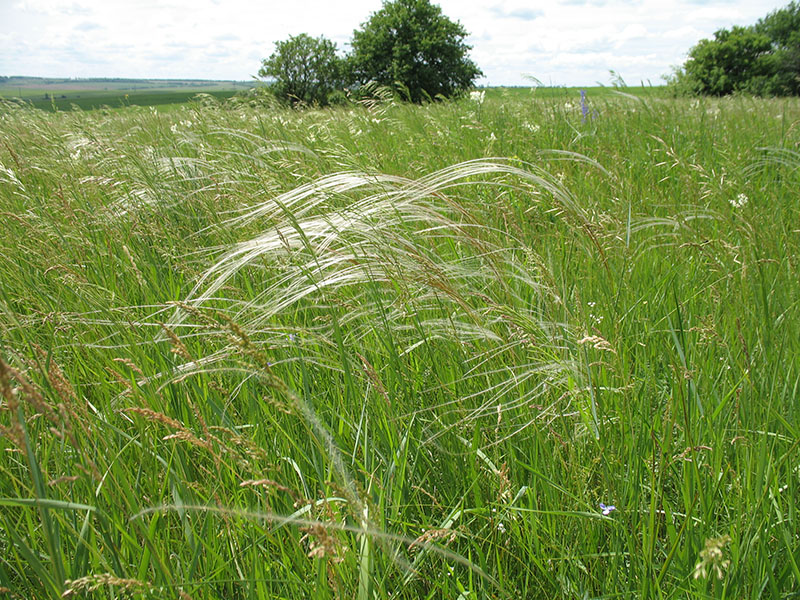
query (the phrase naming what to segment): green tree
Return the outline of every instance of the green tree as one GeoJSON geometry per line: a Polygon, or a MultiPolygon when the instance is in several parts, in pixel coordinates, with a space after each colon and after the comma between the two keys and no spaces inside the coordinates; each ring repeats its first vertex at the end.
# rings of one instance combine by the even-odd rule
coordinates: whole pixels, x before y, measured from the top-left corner
{"type": "Polygon", "coordinates": [[[772,42],[775,65],[777,72],[776,83],[779,93],[800,95],[800,2],[793,1],[784,8],[774,11],[758,21],[754,27],[756,32],[766,35],[772,42]]]}
{"type": "Polygon", "coordinates": [[[356,84],[374,81],[383,85],[404,87],[411,100],[416,102],[439,95],[447,97],[458,95],[471,87],[482,72],[468,56],[471,47],[464,42],[467,32],[460,23],[452,21],[443,14],[441,8],[426,0],[389,0],[354,32],[350,59],[351,77],[356,84]]]}
{"type": "Polygon", "coordinates": [[[728,30],[723,28],[714,33],[714,40],[703,39],[691,49],[681,77],[683,84],[693,92],[711,95],[725,95],[739,91],[758,93],[771,93],[768,89],[771,79],[774,74],[774,62],[771,58],[772,45],[769,38],[765,35],[754,32],[751,28],[737,27],[728,30]]]}
{"type": "Polygon", "coordinates": [[[273,78],[272,90],[278,98],[286,100],[294,104],[299,103],[325,105],[329,104],[334,93],[343,88],[344,61],[336,53],[336,44],[322,36],[314,38],[305,33],[295,36],[290,36],[288,40],[276,42],[276,51],[268,58],[262,61],[262,66],[258,73],[260,78],[273,78]]]}
{"type": "Polygon", "coordinates": [[[752,26],[744,27],[738,26],[717,31],[713,40],[703,39],[690,50],[688,59],[682,68],[676,71],[671,83],[677,90],[710,95],[724,95],[736,92],[744,92],[762,95],[777,95],[800,94],[800,3],[794,0],[784,8],[774,11],[752,26]]]}

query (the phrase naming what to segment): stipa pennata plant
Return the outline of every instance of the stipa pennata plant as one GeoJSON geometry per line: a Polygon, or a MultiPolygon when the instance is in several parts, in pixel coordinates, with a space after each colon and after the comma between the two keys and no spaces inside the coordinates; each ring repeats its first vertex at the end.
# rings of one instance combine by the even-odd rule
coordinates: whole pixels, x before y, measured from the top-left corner
{"type": "MultiPolygon", "coordinates": [[[[268,371],[275,363],[295,360],[299,353],[319,366],[337,370],[343,368],[332,349],[343,343],[356,365],[371,365],[363,370],[381,395],[380,372],[359,350],[379,330],[387,332],[397,353],[405,358],[421,352],[424,347],[453,345],[465,353],[464,380],[494,379],[491,385],[474,393],[487,397],[487,405],[477,407],[468,418],[476,418],[493,413],[495,404],[514,390],[524,390],[511,405],[522,408],[538,395],[557,382],[570,367],[569,357],[556,349],[567,330],[552,320],[549,308],[562,302],[541,274],[541,263],[531,265],[529,259],[536,252],[492,222],[491,208],[477,202],[469,190],[501,186],[531,193],[531,202],[537,202],[539,193],[548,194],[565,220],[590,233],[587,214],[567,189],[542,169],[516,161],[489,159],[458,164],[417,180],[362,173],[342,173],[328,176],[262,203],[226,223],[230,229],[263,223],[264,233],[229,248],[204,275],[165,328],[167,333],[184,329],[201,308],[217,306],[230,316],[220,331],[234,332],[232,345],[183,365],[182,372],[207,370],[237,354],[247,354],[268,371]],[[248,298],[219,299],[220,292],[242,278],[251,279],[255,293],[248,298]],[[286,318],[305,323],[297,336],[286,318]],[[278,360],[260,358],[252,343],[278,360]]],[[[522,424],[507,419],[506,427],[518,427],[522,424]]],[[[558,157],[579,160],[575,155],[558,157]]]]}
{"type": "MultiPolygon", "coordinates": [[[[486,201],[495,189],[510,189],[521,196],[555,205],[562,219],[580,232],[590,231],[587,215],[567,189],[541,168],[516,161],[489,159],[461,163],[416,180],[387,175],[351,172],[328,176],[259,204],[224,224],[228,229],[261,227],[262,232],[225,250],[163,326],[163,340],[181,360],[171,378],[183,380],[195,373],[237,372],[275,394],[294,418],[301,417],[326,453],[353,518],[371,532],[383,529],[370,519],[370,496],[346,457],[358,450],[346,448],[308,399],[329,392],[315,387],[315,381],[341,381],[342,393],[399,408],[425,420],[431,445],[453,428],[462,429],[486,419],[499,439],[515,436],[536,421],[564,413],[573,396],[564,392],[575,371],[565,340],[575,335],[568,325],[554,320],[555,313],[565,309],[534,250],[509,234],[486,201]],[[451,361],[454,354],[463,358],[451,382],[443,382],[431,365],[451,361]],[[418,397],[404,396],[396,382],[401,377],[417,379],[418,397]],[[550,398],[534,412],[530,406],[541,397],[550,398]],[[308,382],[303,388],[291,383],[299,378],[308,382]]],[[[310,556],[342,556],[322,527],[306,531],[310,556]]],[[[504,466],[497,496],[507,503],[514,494],[504,466]]]]}

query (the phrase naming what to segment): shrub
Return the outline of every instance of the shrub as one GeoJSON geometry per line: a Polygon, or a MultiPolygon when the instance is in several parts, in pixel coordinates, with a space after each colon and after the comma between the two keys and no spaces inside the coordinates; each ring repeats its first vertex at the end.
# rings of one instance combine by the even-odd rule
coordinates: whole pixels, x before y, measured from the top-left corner
{"type": "Polygon", "coordinates": [[[330,103],[333,93],[343,87],[343,61],[336,53],[336,44],[322,36],[314,39],[306,33],[295,36],[290,36],[288,40],[277,42],[275,51],[269,58],[264,60],[258,74],[261,78],[272,78],[274,82],[271,87],[276,96],[293,104],[299,103],[325,105],[330,103]]]}

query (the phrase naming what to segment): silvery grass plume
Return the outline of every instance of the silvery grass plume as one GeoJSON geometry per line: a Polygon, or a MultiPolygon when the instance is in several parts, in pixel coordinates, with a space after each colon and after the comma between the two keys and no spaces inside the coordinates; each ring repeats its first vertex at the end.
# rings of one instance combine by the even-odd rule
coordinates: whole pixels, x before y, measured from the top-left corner
{"type": "Polygon", "coordinates": [[[745,175],[752,176],[760,170],[768,166],[782,166],[788,168],[791,172],[800,169],[800,151],[785,148],[771,147],[759,147],[755,149],[762,153],[762,157],[749,166],[744,171],[745,175]]]}
{"type": "MultiPolygon", "coordinates": [[[[448,328],[469,338],[503,339],[492,325],[500,321],[496,308],[506,308],[519,286],[539,290],[541,283],[533,280],[521,260],[523,244],[484,223],[479,211],[487,209],[462,198],[458,203],[443,194],[467,186],[503,185],[530,191],[535,186],[549,193],[562,211],[574,217],[579,224],[589,222],[586,213],[563,186],[533,165],[515,166],[500,158],[463,162],[415,181],[395,176],[348,172],[331,175],[261,203],[224,225],[232,229],[258,222],[267,223],[269,230],[226,251],[201,278],[184,302],[198,308],[216,297],[219,291],[246,268],[260,269],[263,283],[256,297],[240,303],[232,318],[250,330],[257,330],[290,308],[304,310],[302,301],[313,297],[315,310],[335,300],[337,292],[347,289],[349,304],[357,307],[344,320],[356,324],[355,341],[372,325],[367,317],[377,307],[368,298],[378,288],[388,295],[390,313],[400,332],[408,328],[401,322],[412,314],[423,315],[422,307],[448,302],[456,312],[425,315],[431,332],[437,332],[446,323],[448,328]],[[474,178],[507,175],[517,178],[517,183],[474,178]],[[281,269],[263,269],[263,261],[273,262],[281,269]],[[486,294],[494,288],[494,297],[486,294]]],[[[178,310],[168,326],[180,326],[187,314],[178,310]]],[[[530,315],[516,315],[518,321],[530,326],[530,315]]]]}
{"type": "MultiPolygon", "coordinates": [[[[546,307],[560,304],[560,297],[533,272],[541,265],[532,249],[490,224],[492,207],[473,199],[466,191],[474,187],[501,186],[531,194],[544,191],[555,202],[557,211],[591,236],[589,217],[574,197],[555,179],[538,166],[497,158],[463,162],[415,180],[389,175],[347,172],[330,175],[259,204],[225,223],[224,227],[236,229],[264,222],[267,231],[228,249],[202,277],[166,325],[173,331],[192,331],[186,317],[207,306],[221,311],[255,343],[266,349],[293,346],[292,352],[277,352],[270,365],[299,360],[297,352],[317,366],[341,372],[344,368],[335,350],[334,327],[339,328],[357,366],[359,349],[378,330],[386,331],[400,357],[419,352],[430,342],[449,344],[467,353],[464,382],[486,382],[485,386],[462,399],[482,399],[463,419],[497,418],[498,411],[511,412],[502,424],[509,436],[533,423],[528,407],[534,399],[563,384],[568,373],[574,371],[563,338],[568,328],[548,318],[546,307]],[[240,276],[256,281],[256,295],[247,299],[219,297],[240,276]],[[290,344],[287,332],[311,343],[290,344]]],[[[179,366],[177,375],[231,368],[223,365],[237,352],[235,343],[179,366]]],[[[597,163],[572,153],[546,153],[549,158],[581,161],[598,168],[597,163]]],[[[451,404],[424,408],[428,411],[460,410],[458,398],[451,404]]],[[[541,418],[552,418],[561,412],[552,404],[542,409],[541,418]]]]}
{"type": "Polygon", "coordinates": [[[132,211],[154,205],[162,207],[181,205],[192,198],[207,192],[227,192],[234,194],[244,186],[256,186],[263,183],[264,174],[275,168],[275,154],[283,156],[281,164],[293,162],[287,157],[292,154],[301,155],[314,160],[319,158],[313,151],[303,145],[283,140],[271,140],[243,131],[220,127],[204,133],[181,134],[175,138],[178,147],[200,156],[169,154],[151,147],[144,147],[137,158],[111,157],[104,160],[104,169],[126,184],[115,191],[116,200],[106,208],[113,218],[119,218],[132,211]],[[230,139],[229,149],[204,153],[202,140],[222,137],[230,139]],[[232,149],[236,143],[243,151],[232,149]]]}
{"type": "MultiPolygon", "coordinates": [[[[566,345],[567,325],[550,319],[555,307],[563,311],[560,298],[536,271],[544,264],[530,247],[491,223],[500,221],[474,188],[493,189],[494,185],[515,191],[534,202],[544,196],[555,204],[554,210],[591,236],[587,213],[563,185],[536,165],[496,158],[462,162],[416,180],[389,175],[354,172],[335,173],[265,201],[222,225],[234,230],[260,225],[264,232],[224,250],[172,315],[164,330],[181,333],[181,340],[208,333],[215,320],[225,346],[204,356],[189,358],[188,351],[176,353],[188,358],[174,373],[175,378],[217,370],[257,371],[265,384],[281,393],[305,420],[323,443],[345,489],[349,490],[348,505],[367,530],[376,529],[368,519],[340,450],[301,392],[294,391],[279,378],[279,366],[296,361],[339,372],[358,368],[377,331],[402,360],[416,353],[424,363],[428,346],[449,349],[467,357],[461,381],[474,390],[450,403],[427,407],[435,422],[460,401],[476,405],[460,417],[462,424],[488,417],[499,423],[504,412],[503,435],[512,436],[540,418],[550,418],[565,409],[566,394],[533,417],[530,405],[534,399],[564,387],[568,376],[576,376],[566,345]],[[246,281],[255,292],[247,296],[236,283],[246,281]]],[[[371,386],[380,389],[381,363],[367,369],[371,386]]],[[[598,164],[572,153],[553,153],[550,158],[578,160],[599,168],[598,164]]]]}

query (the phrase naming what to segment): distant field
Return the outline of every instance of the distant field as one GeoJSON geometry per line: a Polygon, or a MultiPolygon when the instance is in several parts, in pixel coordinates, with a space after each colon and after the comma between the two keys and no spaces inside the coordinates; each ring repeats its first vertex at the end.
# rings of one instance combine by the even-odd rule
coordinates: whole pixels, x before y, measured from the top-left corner
{"type": "Polygon", "coordinates": [[[150,106],[174,104],[182,104],[191,100],[198,94],[203,93],[211,95],[218,99],[225,99],[234,95],[236,91],[210,91],[196,90],[189,92],[134,92],[126,94],[114,93],[115,94],[84,93],[72,95],[62,95],[50,98],[25,98],[25,102],[32,104],[34,107],[50,111],[57,110],[70,110],[76,107],[85,110],[90,110],[105,107],[116,108],[133,105],[140,106],[150,106]]]}
{"type": "Polygon", "coordinates": [[[666,93],[666,86],[655,86],[645,87],[641,86],[620,88],[599,86],[569,87],[533,87],[521,86],[519,87],[491,87],[485,89],[487,98],[494,99],[512,100],[529,98],[544,99],[564,97],[574,99],[579,98],[580,91],[584,90],[589,97],[596,98],[604,98],[626,94],[644,98],[653,97],[664,97],[666,93]]]}
{"type": "MultiPolygon", "coordinates": [[[[206,93],[220,100],[228,98],[239,92],[254,87],[255,83],[248,81],[113,79],[66,79],[23,77],[11,77],[4,80],[0,77],[0,99],[20,99],[40,109],[66,111],[76,107],[86,111],[105,107],[116,108],[129,105],[148,106],[182,104],[192,100],[197,94],[206,93]]],[[[549,87],[521,86],[517,87],[490,87],[483,90],[489,99],[512,100],[559,98],[578,99],[581,88],[592,98],[605,98],[622,93],[643,97],[664,96],[664,87],[627,87],[622,89],[598,86],[584,87],[549,87]]]]}
{"type": "Polygon", "coordinates": [[[83,80],[22,77],[12,77],[0,81],[0,98],[9,99],[18,98],[44,110],[70,110],[75,106],[84,110],[96,109],[106,106],[114,108],[129,105],[147,106],[185,103],[201,93],[207,93],[219,99],[224,99],[253,86],[253,82],[205,80],[155,80],[133,79],[87,79],[83,80]]]}

